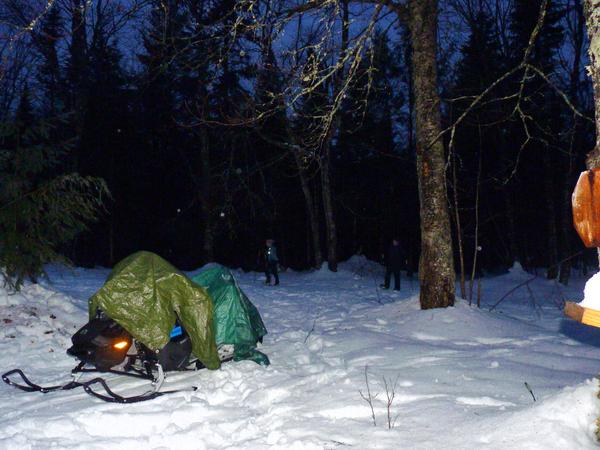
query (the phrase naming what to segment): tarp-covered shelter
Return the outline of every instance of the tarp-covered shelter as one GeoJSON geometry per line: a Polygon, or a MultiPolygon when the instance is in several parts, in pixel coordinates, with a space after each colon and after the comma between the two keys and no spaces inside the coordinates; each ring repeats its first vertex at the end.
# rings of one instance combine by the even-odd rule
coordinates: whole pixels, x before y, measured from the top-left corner
{"type": "Polygon", "coordinates": [[[217,346],[225,344],[234,345],[234,360],[250,359],[260,364],[269,365],[269,360],[267,356],[255,349],[257,342],[262,342],[262,337],[268,333],[258,311],[238,285],[230,270],[220,265],[214,265],[203,270],[198,274],[192,277],[192,281],[206,289],[213,301],[214,307],[215,337],[217,346]]]}
{"type": "Polygon", "coordinates": [[[185,275],[169,263],[157,255],[149,252],[142,251],[133,254],[118,263],[111,272],[103,287],[89,299],[89,318],[95,316],[98,307],[124,328],[136,339],[151,349],[156,350],[163,348],[170,341],[170,334],[178,319],[190,337],[192,344],[192,352],[208,369],[216,369],[221,367],[216,345],[213,304],[209,295],[204,288],[193,282],[185,275]]]}

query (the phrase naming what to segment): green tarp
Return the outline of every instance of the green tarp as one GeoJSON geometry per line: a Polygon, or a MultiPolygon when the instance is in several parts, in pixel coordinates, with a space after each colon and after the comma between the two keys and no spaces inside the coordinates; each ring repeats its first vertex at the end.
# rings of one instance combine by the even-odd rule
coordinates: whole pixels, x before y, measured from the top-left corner
{"type": "Polygon", "coordinates": [[[230,271],[225,267],[216,265],[202,271],[191,279],[156,254],[142,251],[130,255],[115,266],[101,289],[89,299],[89,318],[94,317],[98,308],[122,326],[136,339],[154,351],[160,349],[168,342],[177,317],[190,337],[194,354],[209,370],[221,367],[216,347],[225,344],[234,346],[234,360],[249,359],[264,365],[269,365],[269,358],[254,347],[268,333],[256,308],[241,290],[230,271]]]}
{"type": "Polygon", "coordinates": [[[126,329],[133,337],[153,350],[161,349],[168,342],[177,317],[191,338],[193,354],[209,369],[218,369],[220,365],[216,344],[212,302],[206,290],[194,283],[186,276],[165,260],[150,252],[137,252],[124,259],[115,266],[104,285],[89,301],[89,310],[90,318],[94,316],[98,307],[126,329]]]}
{"type": "Polygon", "coordinates": [[[257,309],[239,287],[234,277],[228,269],[219,264],[203,270],[192,278],[193,282],[205,288],[214,302],[214,316],[217,347],[223,344],[234,345],[234,360],[250,359],[260,364],[268,365],[269,361],[267,356],[255,349],[257,342],[262,341],[263,336],[268,334],[257,309]]]}

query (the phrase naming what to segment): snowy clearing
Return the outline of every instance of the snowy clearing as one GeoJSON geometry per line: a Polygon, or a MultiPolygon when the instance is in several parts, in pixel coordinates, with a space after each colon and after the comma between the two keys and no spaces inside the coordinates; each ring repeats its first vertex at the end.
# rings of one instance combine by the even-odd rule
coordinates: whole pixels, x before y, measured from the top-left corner
{"type": "MultiPolygon", "coordinates": [[[[417,280],[403,277],[400,293],[375,289],[382,280],[383,268],[357,257],[341,265],[340,272],[282,273],[280,287],[264,286],[262,274],[236,272],[240,285],[260,311],[269,332],[261,349],[273,363],[267,369],[249,361],[225,363],[220,371],[169,374],[164,389],[198,385],[199,391],[172,394],[139,405],[106,404],[78,390],[45,394],[21,392],[2,383],[0,387],[0,449],[159,449],[264,449],[399,448],[432,449],[574,449],[595,448],[595,421],[600,413],[596,376],[600,371],[600,330],[564,319],[559,308],[562,299],[582,300],[585,279],[574,280],[568,289],[539,277],[510,295],[490,313],[488,309],[508,291],[533,276],[516,267],[507,275],[485,278],[482,283],[484,307],[477,309],[460,300],[454,309],[419,311],[417,280]],[[384,377],[396,393],[390,411],[394,429],[388,430],[384,377]],[[360,394],[366,395],[365,368],[368,376],[377,426],[373,424],[370,407],[360,394]]],[[[18,367],[39,384],[56,384],[67,380],[75,361],[65,354],[72,333],[87,321],[87,298],[102,285],[108,269],[51,269],[52,284],[27,285],[20,294],[10,296],[0,289],[0,373],[18,367]]],[[[145,387],[144,381],[110,377],[106,377],[116,392],[136,393],[145,387]]]]}

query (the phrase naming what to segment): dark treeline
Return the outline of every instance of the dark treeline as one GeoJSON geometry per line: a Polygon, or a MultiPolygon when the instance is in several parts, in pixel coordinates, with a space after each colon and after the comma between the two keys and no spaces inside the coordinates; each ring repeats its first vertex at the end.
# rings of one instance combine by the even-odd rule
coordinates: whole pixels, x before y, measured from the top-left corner
{"type": "MultiPolygon", "coordinates": [[[[258,268],[257,254],[267,236],[276,238],[284,265],[299,269],[315,267],[327,260],[334,271],[336,262],[359,252],[377,261],[394,235],[407,250],[409,268],[416,271],[419,255],[419,203],[415,162],[415,136],[410,34],[403,24],[382,14],[359,57],[345,69],[352,77],[335,74],[314,84],[314,73],[327,73],[326,60],[334,65],[352,51],[349,42],[360,40],[359,23],[369,18],[374,7],[344,2],[332,25],[313,14],[295,14],[293,19],[279,22],[296,3],[280,1],[254,2],[259,20],[232,0],[152,0],[133,2],[66,0],[47,1],[3,0],[0,9],[2,20],[25,32],[22,36],[10,29],[2,39],[4,62],[0,86],[1,122],[32,128],[46,126],[45,146],[63,148],[54,169],[102,178],[112,194],[99,220],[62,249],[78,265],[110,265],[140,248],[157,252],[179,267],[190,269],[212,260],[249,269],[258,268]],[[330,45],[337,49],[323,58],[330,45]]],[[[528,268],[548,266],[548,276],[567,282],[575,254],[583,250],[571,225],[570,193],[594,142],[592,90],[584,71],[587,42],[580,3],[573,0],[552,0],[528,61],[539,71],[518,72],[506,78],[474,108],[472,100],[521,61],[539,16],[541,1],[447,0],[441,3],[438,67],[443,129],[468,112],[454,132],[442,135],[447,152],[446,172],[456,265],[470,274],[475,257],[483,270],[509,268],[516,260],[528,268]]]]}

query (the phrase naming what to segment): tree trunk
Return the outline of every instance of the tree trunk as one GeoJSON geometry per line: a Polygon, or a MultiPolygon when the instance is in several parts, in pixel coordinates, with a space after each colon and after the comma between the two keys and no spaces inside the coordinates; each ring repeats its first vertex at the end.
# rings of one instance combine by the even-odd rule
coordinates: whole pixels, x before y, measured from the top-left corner
{"type": "Polygon", "coordinates": [[[320,172],[321,178],[321,187],[327,236],[328,267],[330,271],[337,272],[337,232],[333,208],[333,204],[330,175],[330,138],[324,144],[322,152],[320,172]]]}
{"type": "MultiPolygon", "coordinates": [[[[570,278],[572,263],[571,255],[573,252],[572,229],[573,231],[571,197],[571,191],[577,180],[575,152],[580,146],[580,122],[578,117],[574,114],[569,148],[567,156],[567,171],[565,175],[561,211],[562,222],[561,227],[561,260],[559,278],[560,283],[567,285],[570,278]]],[[[573,35],[574,54],[570,78],[569,94],[574,106],[578,108],[580,104],[578,94],[578,90],[580,86],[579,75],[584,37],[584,23],[582,5],[576,1],[574,5],[576,17],[575,27],[571,31],[573,35]]]]}
{"type": "MultiPolygon", "coordinates": [[[[594,149],[588,153],[586,161],[588,169],[600,167],[600,71],[600,0],[584,0],[583,5],[589,41],[589,55],[590,63],[588,67],[588,72],[592,79],[594,96],[596,131],[596,144],[594,149]]],[[[599,267],[600,265],[600,249],[599,251],[599,267]]]]}
{"type": "MultiPolygon", "coordinates": [[[[321,145],[320,172],[321,180],[321,189],[326,228],[328,260],[328,267],[330,271],[336,272],[338,263],[337,258],[337,231],[334,213],[331,184],[330,164],[331,142],[336,132],[340,129],[341,121],[339,111],[332,111],[333,116],[332,122],[326,136],[321,145]]],[[[349,31],[349,4],[348,0],[342,0],[342,9],[341,46],[339,60],[342,64],[333,81],[333,98],[335,98],[341,90],[344,75],[343,60],[348,47],[349,31]]]]}
{"type": "Polygon", "coordinates": [[[588,153],[586,162],[588,168],[595,168],[600,167],[600,133],[597,132],[600,130],[600,1],[596,0],[584,0],[583,3],[588,35],[590,44],[589,47],[589,54],[590,64],[588,67],[588,72],[592,78],[594,97],[596,129],[596,145],[594,149],[588,153]]]}
{"type": "MultiPolygon", "coordinates": [[[[85,104],[86,92],[85,81],[86,77],[85,73],[87,65],[87,40],[85,10],[85,3],[81,0],[72,0],[71,33],[69,76],[71,85],[70,88],[70,106],[74,112],[74,126],[79,142],[81,141],[84,126],[85,104]]],[[[81,170],[79,154],[76,163],[77,170],[81,170]]],[[[79,148],[79,153],[83,150],[79,148]]]]}
{"type": "Polygon", "coordinates": [[[556,224],[556,209],[554,195],[554,188],[555,178],[552,172],[552,158],[550,154],[550,149],[547,147],[543,149],[543,154],[542,158],[544,170],[544,185],[546,209],[547,230],[548,236],[547,246],[548,258],[548,269],[546,275],[547,279],[556,279],[558,275],[558,234],[556,224]]]}
{"type": "Polygon", "coordinates": [[[320,245],[320,238],[319,227],[317,217],[315,212],[313,196],[311,191],[310,184],[301,160],[301,157],[296,150],[293,153],[294,155],[306,207],[306,210],[309,222],[311,236],[310,240],[312,244],[313,266],[318,269],[322,264],[322,255],[320,245]]]}
{"type": "Polygon", "coordinates": [[[459,209],[458,192],[457,166],[455,154],[453,149],[449,149],[452,153],[452,182],[454,210],[456,229],[457,242],[459,253],[459,261],[460,277],[459,282],[461,297],[462,299],[466,299],[465,272],[463,238],[463,234],[461,225],[461,221],[459,209]]]}
{"type": "Polygon", "coordinates": [[[203,254],[205,262],[210,262],[214,260],[214,236],[210,203],[211,193],[211,178],[210,155],[206,130],[201,130],[201,147],[200,151],[201,163],[201,207],[204,224],[203,237],[203,254]]]}
{"type": "Polygon", "coordinates": [[[451,306],[454,304],[455,278],[446,185],[444,149],[442,140],[437,138],[441,132],[440,102],[437,86],[436,54],[437,46],[437,0],[409,1],[409,21],[413,51],[412,56],[416,120],[416,147],[421,226],[421,252],[419,265],[420,297],[421,308],[425,309],[451,306]]]}
{"type": "Polygon", "coordinates": [[[502,193],[502,198],[504,202],[507,225],[507,235],[509,246],[509,250],[510,254],[508,263],[512,266],[516,261],[520,261],[520,256],[519,247],[517,243],[517,238],[515,220],[515,210],[512,198],[513,184],[511,182],[505,186],[502,193]]]}
{"type": "MultiPolygon", "coordinates": [[[[475,200],[474,210],[475,214],[474,220],[475,224],[474,233],[474,245],[472,265],[472,269],[469,287],[469,305],[472,305],[473,295],[473,288],[475,277],[477,272],[477,268],[479,248],[479,227],[480,219],[479,211],[481,187],[482,163],[483,159],[481,141],[481,130],[479,129],[480,144],[478,154],[478,168],[476,181],[475,200]]],[[[480,307],[480,294],[479,285],[478,283],[478,291],[477,306],[480,307]]]]}
{"type": "MultiPolygon", "coordinates": [[[[74,132],[75,144],[70,163],[71,169],[75,172],[86,173],[83,160],[84,152],[81,145],[84,128],[86,90],[85,85],[85,72],[87,65],[86,57],[87,53],[87,42],[85,12],[85,3],[81,0],[71,0],[71,41],[69,51],[69,64],[68,75],[69,87],[68,94],[69,108],[72,113],[72,124],[74,132]]],[[[71,252],[71,259],[77,261],[77,256],[85,251],[81,249],[82,238],[77,235],[73,241],[71,252]]]]}

